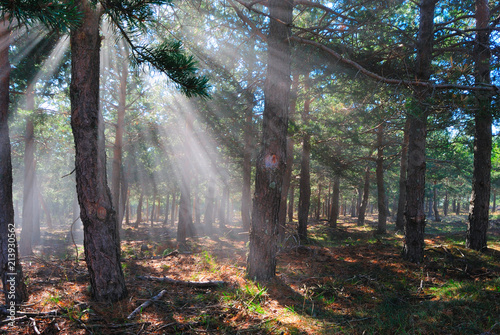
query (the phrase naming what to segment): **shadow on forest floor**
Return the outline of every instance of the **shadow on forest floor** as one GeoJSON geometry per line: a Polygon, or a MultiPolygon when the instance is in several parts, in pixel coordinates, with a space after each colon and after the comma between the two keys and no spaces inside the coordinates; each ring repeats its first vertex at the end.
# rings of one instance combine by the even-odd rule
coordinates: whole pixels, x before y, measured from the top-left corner
{"type": "MultiPolygon", "coordinates": [[[[109,305],[93,303],[89,296],[87,271],[84,263],[80,235],[74,233],[73,239],[64,231],[44,232],[42,245],[36,248],[35,255],[22,259],[31,299],[21,308],[26,312],[32,312],[31,317],[17,321],[14,327],[3,324],[0,331],[11,334],[216,334],[400,334],[410,333],[437,334],[500,334],[500,229],[494,224],[490,231],[489,250],[482,254],[464,248],[465,217],[446,217],[443,222],[429,222],[427,228],[425,261],[419,265],[403,261],[400,256],[402,235],[393,232],[391,223],[387,234],[376,235],[376,217],[370,217],[365,226],[357,227],[354,217],[342,217],[337,229],[329,228],[326,222],[313,222],[309,228],[309,244],[299,245],[291,234],[279,249],[276,279],[264,285],[245,278],[245,269],[248,235],[239,228],[229,227],[206,236],[201,234],[188,240],[189,252],[174,252],[177,248],[173,226],[157,224],[125,229],[122,234],[122,265],[129,293],[128,300],[109,305]],[[205,288],[143,280],[139,276],[166,277],[182,281],[198,281],[221,280],[227,282],[224,286],[205,288]],[[164,289],[166,294],[131,320],[126,317],[137,307],[164,289]],[[74,238],[77,244],[80,260],[76,262],[74,238]],[[42,313],[57,310],[58,316],[42,313]]],[[[295,231],[292,224],[288,231],[295,231]]]]}

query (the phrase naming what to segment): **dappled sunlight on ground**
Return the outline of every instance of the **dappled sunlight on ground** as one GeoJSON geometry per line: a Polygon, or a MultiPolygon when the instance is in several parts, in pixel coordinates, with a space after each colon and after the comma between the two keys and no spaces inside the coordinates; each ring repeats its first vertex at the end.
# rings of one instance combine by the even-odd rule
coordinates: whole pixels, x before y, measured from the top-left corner
{"type": "Polygon", "coordinates": [[[392,233],[392,223],[387,234],[375,235],[375,220],[369,220],[367,226],[358,227],[350,217],[345,224],[342,217],[337,229],[330,229],[325,222],[312,223],[309,230],[310,244],[300,245],[295,238],[289,238],[278,254],[277,279],[264,285],[245,279],[246,245],[249,236],[235,227],[206,236],[201,235],[188,239],[189,251],[177,252],[173,227],[154,227],[126,228],[122,240],[122,265],[129,293],[128,299],[111,305],[93,303],[89,297],[88,277],[84,261],[75,263],[75,249],[65,232],[51,233],[53,254],[47,255],[47,245],[38,248],[35,256],[22,259],[31,295],[23,310],[32,312],[32,320],[18,321],[15,331],[20,334],[33,334],[34,319],[38,330],[49,332],[57,324],[57,334],[138,334],[244,334],[279,334],[394,333],[409,332],[458,334],[489,331],[494,324],[492,317],[500,312],[500,281],[499,232],[493,228],[489,251],[483,254],[468,250],[453,237],[458,233],[455,223],[439,222],[447,232],[427,233],[425,261],[420,265],[408,263],[400,259],[402,235],[392,233]],[[182,281],[225,281],[226,286],[205,288],[143,280],[139,276],[166,277],[182,281]],[[163,290],[167,290],[162,298],[140,312],[136,318],[130,320],[126,317],[137,307],[163,290]],[[35,313],[57,311],[58,317],[35,313]],[[64,261],[58,260],[56,255],[63,256],[64,261]]]}

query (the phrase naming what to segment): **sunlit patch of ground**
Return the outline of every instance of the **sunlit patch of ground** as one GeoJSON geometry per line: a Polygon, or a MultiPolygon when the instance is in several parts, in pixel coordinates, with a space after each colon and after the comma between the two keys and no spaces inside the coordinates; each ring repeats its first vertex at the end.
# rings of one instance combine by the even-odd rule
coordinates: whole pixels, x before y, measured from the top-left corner
{"type": "Polygon", "coordinates": [[[392,233],[393,225],[389,224],[389,234],[375,235],[376,219],[370,216],[366,226],[358,227],[354,218],[342,217],[336,230],[329,228],[326,222],[312,222],[309,231],[310,243],[302,246],[291,235],[280,249],[278,256],[277,279],[265,285],[245,279],[246,244],[249,236],[236,227],[205,236],[201,234],[188,240],[189,251],[176,253],[173,227],[141,225],[139,229],[128,227],[122,237],[122,264],[129,293],[129,299],[110,305],[93,303],[89,296],[88,279],[84,261],[75,262],[75,249],[66,231],[51,232],[52,243],[38,248],[34,257],[23,258],[23,263],[31,296],[21,310],[33,313],[29,318],[17,322],[14,328],[4,324],[0,329],[11,334],[33,334],[38,332],[45,334],[329,334],[345,333],[352,334],[374,333],[385,334],[407,333],[475,334],[500,331],[498,316],[500,312],[500,232],[496,226],[490,230],[489,250],[483,254],[465,249],[462,239],[464,223],[456,223],[460,218],[446,218],[442,223],[432,223],[426,238],[426,257],[423,264],[417,265],[401,260],[402,235],[392,233]],[[141,280],[139,276],[168,277],[184,281],[224,280],[228,285],[214,288],[198,288],[141,280]],[[138,306],[166,288],[166,294],[131,320],[126,317],[138,306]],[[57,311],[58,316],[35,313],[57,311]]]}

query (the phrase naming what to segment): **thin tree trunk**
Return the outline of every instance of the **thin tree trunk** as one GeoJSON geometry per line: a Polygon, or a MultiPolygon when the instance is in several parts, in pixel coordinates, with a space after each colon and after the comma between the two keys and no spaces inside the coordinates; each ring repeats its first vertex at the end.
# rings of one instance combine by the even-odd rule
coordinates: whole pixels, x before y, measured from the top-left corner
{"type": "Polygon", "coordinates": [[[334,178],[333,185],[333,191],[332,198],[331,211],[329,224],[331,228],[336,228],[339,215],[339,210],[340,188],[340,180],[339,176],[335,176],[334,178]]]}
{"type": "Polygon", "coordinates": [[[121,194],[120,190],[122,175],[122,161],[123,141],[123,137],[125,125],[126,100],[127,90],[128,66],[128,55],[124,54],[122,59],[120,77],[119,95],[117,113],[117,122],[115,126],[115,142],[113,148],[112,173],[111,183],[112,187],[112,192],[113,206],[117,213],[118,220],[117,221],[118,233],[122,227],[122,222],[123,214],[121,210],[120,202],[124,202],[124,199],[120,199],[121,194]]]}
{"type": "Polygon", "coordinates": [[[434,220],[436,222],[441,222],[441,219],[438,211],[437,196],[437,185],[436,187],[437,182],[435,181],[434,180],[433,197],[433,202],[434,220]]]}
{"type": "MultiPolygon", "coordinates": [[[[407,202],[405,236],[403,251],[403,257],[411,262],[418,263],[423,262],[424,250],[424,240],[425,218],[424,206],[426,161],[425,154],[428,108],[427,100],[430,93],[427,88],[416,88],[414,94],[416,105],[408,115],[409,121],[408,168],[407,173],[407,202]]],[[[419,29],[417,38],[416,75],[417,80],[427,81],[431,75],[431,67],[433,43],[435,0],[422,0],[420,4],[420,14],[419,29]]]]}
{"type": "Polygon", "coordinates": [[[452,204],[452,210],[455,214],[456,212],[456,199],[453,199],[452,204]]]}
{"type": "Polygon", "coordinates": [[[177,193],[175,189],[174,189],[172,194],[172,198],[171,215],[171,225],[174,226],[175,222],[176,212],[175,214],[176,202],[176,197],[177,193]]]}
{"type": "Polygon", "coordinates": [[[251,197],[251,160],[253,148],[252,140],[253,134],[253,109],[255,104],[253,92],[245,91],[248,95],[247,99],[249,104],[245,110],[245,120],[244,134],[243,136],[244,140],[243,159],[242,166],[243,176],[242,174],[243,181],[242,188],[241,213],[243,229],[246,231],[250,231],[251,214],[250,216],[252,198],[251,197]]]}
{"type": "MultiPolygon", "coordinates": [[[[121,178],[120,197],[119,205],[118,220],[119,224],[117,225],[121,228],[124,217],[126,213],[126,208],[128,201],[129,191],[127,175],[123,169],[123,166],[122,169],[120,180],[121,178]]],[[[127,223],[128,225],[128,220],[127,223]]]]}
{"type": "Polygon", "coordinates": [[[493,203],[492,212],[496,212],[496,191],[494,191],[493,194],[493,203]]]}
{"type": "Polygon", "coordinates": [[[387,219],[386,202],[386,198],[384,180],[384,169],[383,165],[384,161],[383,150],[384,146],[383,141],[384,130],[385,122],[383,122],[378,125],[377,130],[377,144],[378,150],[377,149],[376,171],[377,189],[378,209],[378,220],[377,233],[382,234],[386,233],[387,219]]]}
{"type": "MultiPolygon", "coordinates": [[[[472,186],[472,192],[469,211],[469,219],[466,237],[466,247],[474,250],[483,251],[487,250],[487,233],[489,222],[489,209],[491,182],[491,161],[492,139],[492,123],[493,119],[491,107],[492,99],[491,93],[486,91],[482,92],[480,91],[476,93],[475,127],[474,150],[474,166],[472,186]]],[[[475,81],[477,86],[487,85],[488,87],[491,83],[490,70],[490,60],[491,56],[490,45],[490,33],[489,20],[490,14],[489,5],[487,0],[476,0],[476,27],[477,29],[474,52],[475,64],[475,81]]]]}
{"type": "Polygon", "coordinates": [[[288,218],[289,222],[293,222],[294,206],[295,184],[292,184],[289,191],[289,195],[288,214],[288,218]]]}
{"type": "Polygon", "coordinates": [[[47,226],[49,229],[53,229],[52,217],[50,211],[50,210],[46,204],[44,199],[39,189],[38,190],[38,200],[40,203],[45,214],[47,226]]]}
{"type": "Polygon", "coordinates": [[[220,204],[218,215],[219,219],[219,228],[222,230],[226,229],[226,206],[228,197],[228,193],[229,189],[227,184],[225,185],[224,185],[222,197],[220,204]]]}
{"type": "Polygon", "coordinates": [[[370,169],[368,165],[365,169],[364,183],[363,190],[363,195],[360,207],[357,223],[358,226],[361,226],[365,224],[365,215],[368,202],[369,195],[370,177],[370,169]]]}
{"type": "Polygon", "coordinates": [[[216,182],[211,178],[209,180],[208,190],[207,192],[206,203],[204,219],[204,224],[208,232],[211,232],[213,229],[214,218],[215,208],[214,209],[215,203],[215,198],[214,200],[215,194],[215,185],[212,183],[216,182]]]}
{"type": "Polygon", "coordinates": [[[126,204],[125,217],[126,225],[129,226],[130,224],[130,189],[128,189],[127,192],[127,199],[126,204]]]}
{"type": "Polygon", "coordinates": [[[41,221],[40,223],[41,219],[40,213],[41,213],[40,203],[38,200],[38,196],[37,196],[40,192],[38,185],[37,179],[35,173],[33,192],[34,192],[33,203],[33,225],[32,244],[37,246],[40,242],[41,238],[41,226],[40,228],[41,221]]]}
{"type": "Polygon", "coordinates": [[[456,215],[460,215],[461,210],[460,206],[461,208],[460,202],[460,198],[457,203],[456,211],[456,215]]]}
{"type": "Polygon", "coordinates": [[[410,120],[408,116],[406,118],[403,137],[403,141],[401,145],[401,160],[400,164],[399,187],[399,195],[395,226],[395,230],[403,232],[405,228],[405,221],[406,199],[406,185],[408,162],[408,154],[409,132],[410,120]]]}
{"type": "Polygon", "coordinates": [[[135,226],[135,228],[138,228],[139,225],[142,220],[142,211],[144,194],[141,190],[141,193],[138,202],[136,219],[135,226]]]}
{"type": "Polygon", "coordinates": [[[289,135],[287,138],[287,157],[285,173],[283,179],[283,184],[282,188],[280,205],[279,220],[279,228],[278,226],[279,234],[279,241],[282,242],[285,237],[285,233],[287,210],[287,201],[288,191],[290,187],[293,164],[293,151],[294,141],[289,135]]]}
{"type": "Polygon", "coordinates": [[[157,191],[155,186],[153,194],[152,208],[151,212],[150,221],[151,228],[153,228],[154,221],[155,215],[156,205],[157,191]]]}
{"type": "MultiPolygon", "coordinates": [[[[34,217],[35,195],[35,162],[34,153],[35,149],[34,136],[34,130],[33,115],[26,116],[26,126],[24,144],[25,142],[24,167],[24,176],[22,222],[22,229],[20,239],[19,252],[21,256],[25,256],[33,254],[32,247],[34,217]]],[[[26,98],[26,109],[32,111],[34,114],[34,87],[30,84],[27,89],[26,98]]]]}
{"type": "Polygon", "coordinates": [[[8,56],[10,41],[10,31],[7,20],[4,19],[0,24],[0,88],[0,270],[5,298],[5,303],[8,308],[18,309],[20,303],[28,299],[28,295],[25,283],[21,264],[19,259],[15,229],[14,222],[14,213],[12,191],[12,173],[10,140],[8,123],[9,105],[9,89],[10,65],[8,56]]]}
{"type": "Polygon", "coordinates": [[[268,52],[268,63],[266,80],[264,90],[263,135],[260,153],[257,158],[256,167],[255,196],[253,206],[249,246],[249,252],[247,260],[247,274],[249,278],[260,281],[265,281],[275,277],[279,211],[281,198],[280,194],[286,163],[286,140],[288,124],[288,116],[290,85],[291,47],[288,39],[291,35],[291,25],[293,14],[293,2],[277,0],[269,0],[269,14],[273,19],[269,21],[268,52]]]}
{"type": "Polygon", "coordinates": [[[76,155],[76,172],[77,190],[80,207],[80,215],[84,228],[85,259],[89,273],[92,297],[97,301],[104,302],[112,302],[120,300],[128,296],[120,261],[120,243],[117,228],[117,216],[112,204],[111,193],[107,183],[106,170],[106,158],[104,134],[104,123],[99,110],[99,78],[100,46],[101,38],[99,34],[100,15],[99,10],[85,0],[77,0],[76,3],[83,16],[81,25],[71,32],[71,82],[70,89],[71,111],[71,124],[74,136],[76,155]]]}
{"type": "Polygon", "coordinates": [[[317,205],[316,216],[316,220],[319,221],[320,217],[321,206],[322,186],[320,181],[318,181],[318,192],[317,205]]]}
{"type": "Polygon", "coordinates": [[[169,204],[170,199],[170,195],[168,192],[166,196],[165,214],[164,220],[163,223],[164,228],[166,226],[168,222],[169,211],[170,207],[169,209],[170,202],[169,204]]]}
{"type": "MultiPolygon", "coordinates": [[[[300,181],[299,188],[299,197],[298,220],[298,235],[301,241],[303,242],[307,241],[307,229],[310,205],[311,192],[310,175],[310,151],[311,153],[310,135],[306,132],[303,136],[303,141],[301,161],[300,181]]],[[[302,118],[304,122],[308,121],[311,99],[306,99],[304,103],[304,110],[302,114],[302,118]]],[[[305,90],[307,90],[306,86],[305,90]]]]}
{"type": "Polygon", "coordinates": [[[433,197],[431,196],[429,196],[428,200],[427,211],[427,215],[428,217],[432,217],[433,215],[433,197]]]}
{"type": "Polygon", "coordinates": [[[446,217],[448,215],[449,203],[448,194],[448,190],[445,191],[445,196],[443,204],[443,215],[446,217]]]}
{"type": "Polygon", "coordinates": [[[181,164],[182,167],[180,184],[181,188],[179,203],[179,217],[177,233],[177,241],[182,249],[186,247],[186,237],[194,235],[193,228],[193,221],[191,209],[192,208],[191,199],[191,179],[192,175],[188,160],[191,155],[191,148],[189,140],[193,133],[193,124],[194,120],[190,115],[186,115],[186,120],[184,132],[184,155],[181,164]]]}
{"type": "Polygon", "coordinates": [[[351,216],[352,218],[356,217],[357,198],[356,194],[353,194],[353,196],[351,200],[351,216]]]}

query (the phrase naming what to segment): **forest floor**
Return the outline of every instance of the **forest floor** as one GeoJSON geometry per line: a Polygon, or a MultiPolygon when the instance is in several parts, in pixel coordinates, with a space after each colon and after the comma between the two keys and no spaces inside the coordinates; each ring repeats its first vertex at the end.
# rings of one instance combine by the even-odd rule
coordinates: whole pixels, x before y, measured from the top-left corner
{"type": "Polygon", "coordinates": [[[426,228],[425,261],[419,265],[406,262],[400,256],[403,236],[392,231],[393,226],[389,223],[389,234],[375,235],[375,218],[369,217],[367,226],[357,227],[352,217],[341,217],[337,230],[329,228],[325,222],[316,222],[309,226],[310,244],[300,245],[290,235],[278,256],[277,279],[265,285],[253,282],[245,277],[246,246],[249,237],[238,228],[229,228],[218,235],[200,236],[189,240],[190,252],[176,253],[174,227],[154,228],[144,224],[139,229],[127,228],[122,237],[122,263],[130,298],[115,304],[100,304],[90,301],[88,279],[81,244],[81,232],[71,235],[66,231],[44,232],[42,245],[36,248],[35,255],[22,259],[31,299],[20,308],[25,314],[20,316],[13,326],[3,321],[0,332],[13,334],[294,334],[500,334],[500,225],[494,220],[489,231],[489,249],[483,254],[464,248],[465,216],[447,216],[443,222],[429,222],[426,228]],[[147,281],[139,276],[166,277],[187,282],[224,281],[225,285],[214,287],[195,287],[178,283],[147,281]],[[163,291],[163,296],[148,307],[139,310],[134,318],[126,318],[141,304],[163,291]],[[73,239],[77,242],[79,261],[76,255],[73,239]]]}

